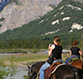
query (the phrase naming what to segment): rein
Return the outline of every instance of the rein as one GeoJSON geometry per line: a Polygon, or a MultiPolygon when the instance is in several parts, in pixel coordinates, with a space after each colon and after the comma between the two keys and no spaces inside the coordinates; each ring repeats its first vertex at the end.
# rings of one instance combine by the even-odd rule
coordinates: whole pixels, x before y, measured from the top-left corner
{"type": "Polygon", "coordinates": [[[37,75],[36,73],[32,78],[33,79],[35,79],[37,75]]]}

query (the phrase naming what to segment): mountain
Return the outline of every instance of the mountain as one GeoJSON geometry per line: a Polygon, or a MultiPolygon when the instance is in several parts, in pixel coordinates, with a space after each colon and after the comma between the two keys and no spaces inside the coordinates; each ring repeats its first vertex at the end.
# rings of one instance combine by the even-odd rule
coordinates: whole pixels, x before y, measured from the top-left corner
{"type": "MultiPolygon", "coordinates": [[[[28,23],[33,20],[38,18],[39,16],[43,16],[44,15],[48,12],[52,10],[53,10],[53,9],[52,5],[56,5],[62,1],[60,0],[11,0],[9,4],[5,6],[3,10],[1,11],[0,15],[0,19],[4,18],[4,20],[2,21],[0,21],[0,33],[1,33],[10,29],[11,30],[15,28],[20,27],[23,25],[28,23]]],[[[7,0],[1,0],[4,1],[9,1],[7,0]]]]}
{"type": "Polygon", "coordinates": [[[79,37],[80,39],[83,34],[83,4],[74,0],[64,0],[60,2],[59,5],[57,5],[54,9],[43,16],[41,16],[38,18],[32,21],[27,24],[26,24],[21,27],[15,28],[17,29],[9,30],[5,32],[0,35],[0,39],[34,39],[32,38],[36,37],[40,39],[52,39],[52,37],[55,37],[53,36],[58,35],[65,41],[69,40],[70,37],[75,36],[75,38],[78,38],[79,37]]]}

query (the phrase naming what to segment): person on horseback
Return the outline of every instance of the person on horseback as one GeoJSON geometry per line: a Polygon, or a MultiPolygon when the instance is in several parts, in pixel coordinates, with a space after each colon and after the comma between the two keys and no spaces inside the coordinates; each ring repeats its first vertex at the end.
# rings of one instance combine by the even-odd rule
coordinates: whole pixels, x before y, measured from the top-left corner
{"type": "Polygon", "coordinates": [[[73,43],[73,45],[70,49],[70,53],[71,57],[66,60],[65,63],[67,64],[71,59],[75,57],[75,58],[79,58],[80,60],[80,55],[81,55],[83,59],[83,55],[79,47],[76,46],[78,46],[78,42],[75,40],[73,43]]]}
{"type": "Polygon", "coordinates": [[[40,69],[40,72],[39,79],[44,79],[45,77],[44,72],[47,68],[51,66],[51,64],[58,62],[62,62],[62,55],[61,57],[62,51],[62,47],[60,43],[60,39],[61,40],[59,36],[56,36],[56,38],[55,36],[53,40],[54,44],[50,45],[49,44],[48,51],[49,58],[46,63],[44,63],[40,69]]]}

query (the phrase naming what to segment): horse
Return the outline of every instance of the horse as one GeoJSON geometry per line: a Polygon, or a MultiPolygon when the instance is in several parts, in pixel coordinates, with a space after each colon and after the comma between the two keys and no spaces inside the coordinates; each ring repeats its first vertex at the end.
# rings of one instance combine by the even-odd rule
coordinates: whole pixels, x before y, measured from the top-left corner
{"type": "MultiPolygon", "coordinates": [[[[60,65],[56,70],[57,71],[54,71],[54,74],[53,72],[49,78],[44,77],[46,78],[44,79],[83,79],[83,71],[80,69],[74,67],[70,65],[64,64],[60,65]]],[[[34,64],[30,67],[28,66],[29,69],[28,74],[29,78],[27,79],[36,79],[38,73],[40,69],[40,67],[46,62],[39,62],[34,64]]],[[[39,77],[37,78],[39,79],[39,77]]],[[[46,72],[45,71],[45,73],[46,73],[46,72]]]]}
{"type": "Polygon", "coordinates": [[[83,70],[83,61],[79,59],[73,61],[69,64],[75,67],[83,70]]]}
{"type": "Polygon", "coordinates": [[[81,69],[75,68],[76,67],[69,65],[65,64],[60,66],[59,66],[55,72],[53,73],[49,79],[83,79],[83,71],[81,69]]]}
{"type": "Polygon", "coordinates": [[[67,64],[71,65],[75,67],[83,70],[83,60],[79,59],[72,60],[71,58],[71,61],[67,63],[67,64]]]}
{"type": "Polygon", "coordinates": [[[29,78],[27,79],[36,79],[37,76],[41,66],[45,63],[43,60],[42,62],[38,62],[32,65],[31,67],[27,65],[28,69],[28,74],[29,78]]]}

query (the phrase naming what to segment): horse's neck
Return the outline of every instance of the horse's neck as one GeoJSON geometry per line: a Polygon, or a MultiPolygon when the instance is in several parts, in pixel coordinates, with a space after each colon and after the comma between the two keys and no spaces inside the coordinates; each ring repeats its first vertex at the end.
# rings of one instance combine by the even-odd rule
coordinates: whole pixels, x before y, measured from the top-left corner
{"type": "Polygon", "coordinates": [[[40,63],[36,63],[35,66],[34,64],[32,68],[35,68],[36,72],[40,72],[39,71],[41,67],[45,62],[38,62],[40,63]]]}

